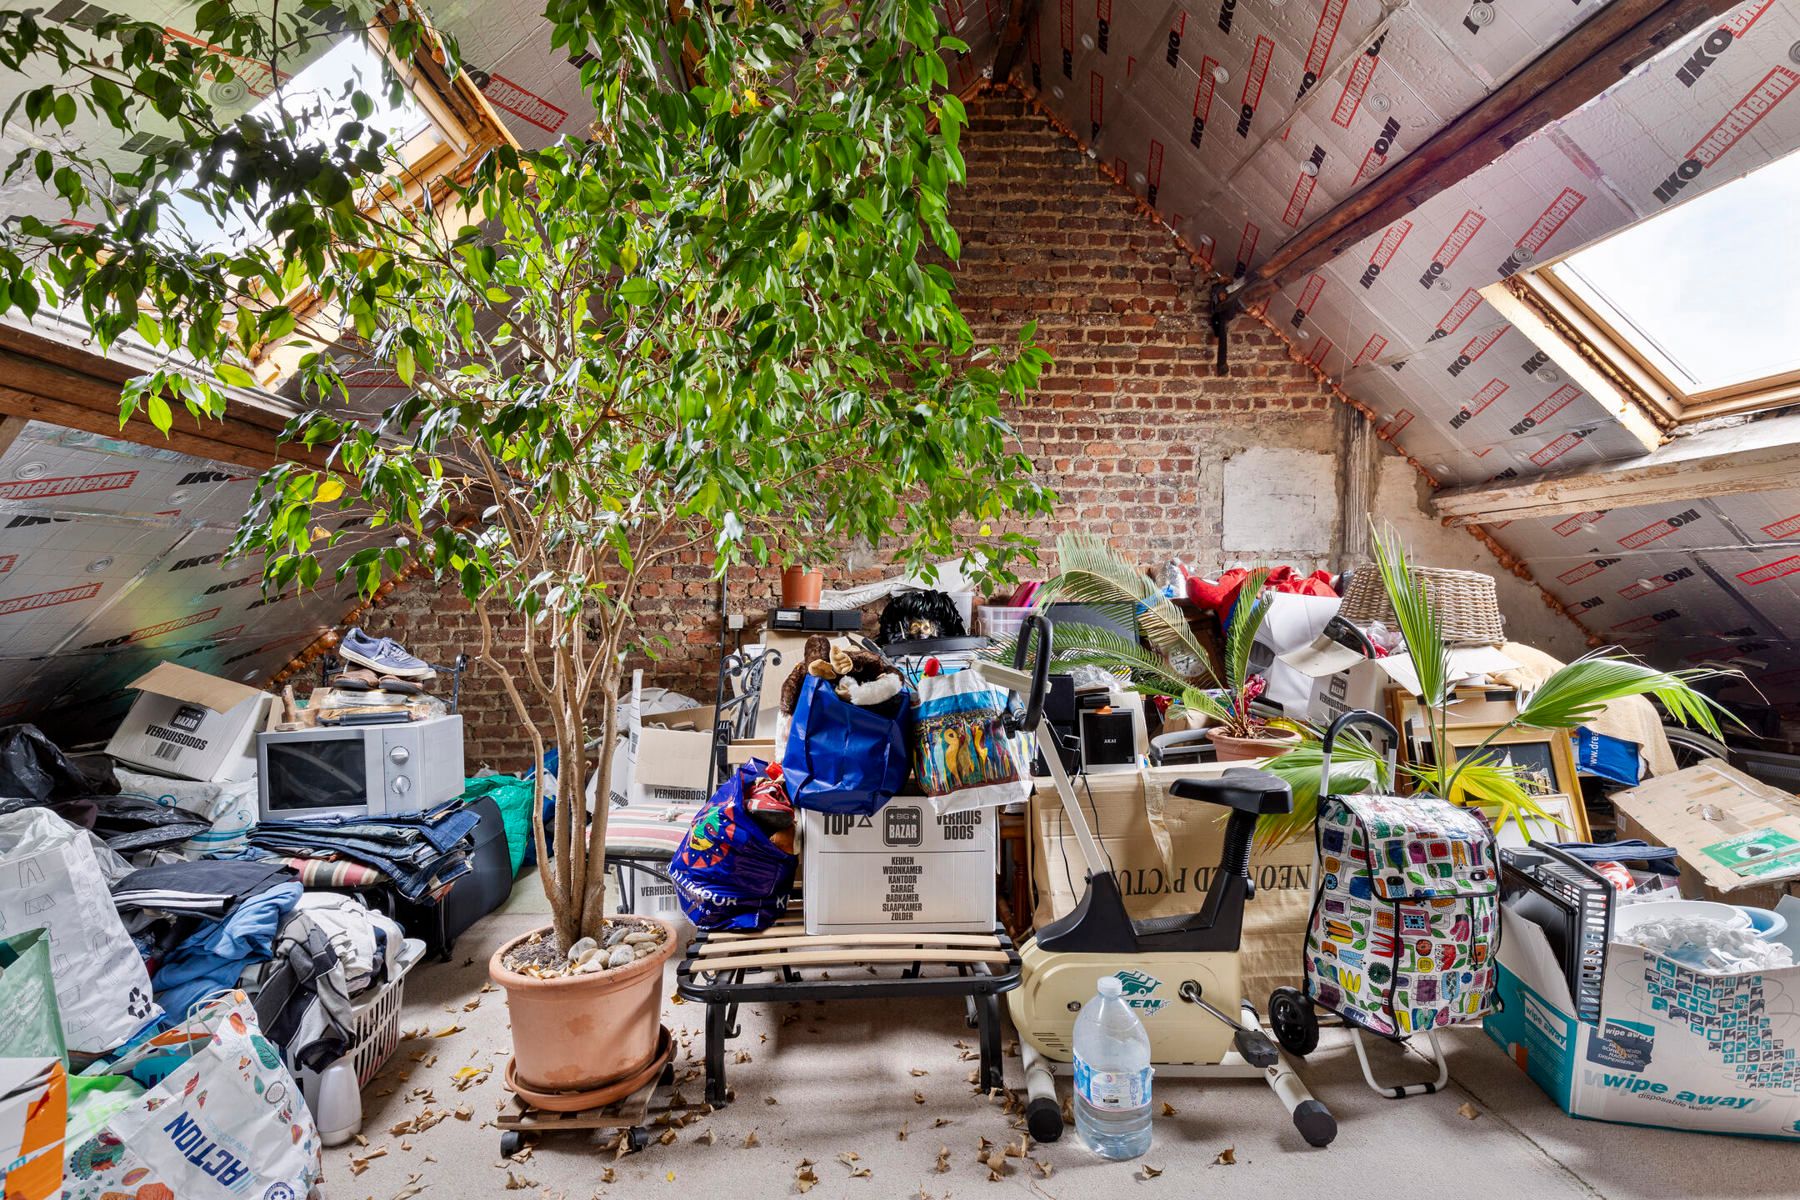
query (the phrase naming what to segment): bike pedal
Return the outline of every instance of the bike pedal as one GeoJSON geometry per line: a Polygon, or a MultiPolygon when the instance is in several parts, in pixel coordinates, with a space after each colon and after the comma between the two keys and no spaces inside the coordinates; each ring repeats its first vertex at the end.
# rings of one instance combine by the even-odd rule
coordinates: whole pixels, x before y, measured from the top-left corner
{"type": "Polygon", "coordinates": [[[1234,1037],[1234,1044],[1239,1054],[1252,1066],[1261,1069],[1265,1069],[1274,1065],[1279,1061],[1279,1052],[1275,1045],[1260,1031],[1252,1030],[1240,1030],[1234,1037]]]}

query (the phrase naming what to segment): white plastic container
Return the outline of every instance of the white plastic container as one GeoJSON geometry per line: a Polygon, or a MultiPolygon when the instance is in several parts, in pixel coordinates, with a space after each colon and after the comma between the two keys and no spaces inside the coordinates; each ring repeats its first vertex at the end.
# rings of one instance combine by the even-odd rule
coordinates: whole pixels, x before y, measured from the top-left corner
{"type": "Polygon", "coordinates": [[[977,606],[975,629],[976,634],[998,641],[1013,637],[1017,634],[1025,616],[1034,610],[1028,607],[994,606],[977,606]]]}
{"type": "Polygon", "coordinates": [[[425,945],[420,939],[407,938],[391,979],[352,1000],[354,1042],[347,1053],[318,1073],[302,1070],[297,1078],[325,1146],[342,1145],[360,1132],[363,1116],[360,1092],[394,1053],[400,1039],[400,1018],[406,974],[424,957],[425,945]]]}

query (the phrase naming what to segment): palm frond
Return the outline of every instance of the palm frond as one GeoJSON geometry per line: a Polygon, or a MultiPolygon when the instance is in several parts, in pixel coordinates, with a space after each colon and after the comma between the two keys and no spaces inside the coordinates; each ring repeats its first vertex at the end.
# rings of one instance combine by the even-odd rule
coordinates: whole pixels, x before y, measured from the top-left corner
{"type": "MultiPolygon", "coordinates": [[[[1301,744],[1269,760],[1261,768],[1283,779],[1291,788],[1294,803],[1291,813],[1260,817],[1256,837],[1264,846],[1279,846],[1301,836],[1310,837],[1318,806],[1323,759],[1322,745],[1316,731],[1304,731],[1301,744]]],[[[1331,794],[1342,795],[1366,791],[1373,785],[1380,786],[1385,774],[1385,758],[1367,741],[1353,734],[1342,735],[1333,746],[1334,767],[1329,786],[1331,794]],[[1349,770],[1337,771],[1336,764],[1344,764],[1349,770]]]]}
{"type": "Polygon", "coordinates": [[[1410,764],[1402,769],[1422,789],[1464,806],[1478,807],[1489,812],[1497,834],[1511,821],[1529,838],[1531,834],[1525,820],[1562,824],[1542,808],[1524,786],[1514,766],[1502,763],[1493,751],[1477,753],[1459,762],[1454,770],[1448,773],[1435,764],[1410,764]]]}
{"type": "MultiPolygon", "coordinates": [[[[1057,626],[1053,629],[1051,659],[1053,669],[1062,673],[1084,666],[1092,666],[1112,674],[1124,673],[1138,689],[1156,694],[1180,696],[1193,683],[1162,655],[1109,628],[1070,622],[1057,626]]],[[[1017,638],[1009,638],[987,650],[984,657],[1009,664],[1013,661],[1017,638]]]]}
{"type": "Polygon", "coordinates": [[[1421,704],[1428,708],[1439,708],[1448,701],[1451,673],[1448,647],[1442,634],[1442,627],[1425,587],[1412,571],[1405,550],[1396,531],[1390,527],[1373,530],[1372,545],[1378,569],[1396,615],[1396,622],[1405,641],[1421,690],[1421,704]]]}
{"type": "Polygon", "coordinates": [[[1517,724],[1540,729],[1570,729],[1596,718],[1609,702],[1640,695],[1655,697],[1678,724],[1697,726],[1715,738],[1723,736],[1716,712],[1736,721],[1725,709],[1690,685],[1693,681],[1717,676],[1718,672],[1704,667],[1664,672],[1610,650],[1600,650],[1576,660],[1547,677],[1527,699],[1516,719],[1517,724]]]}
{"type": "Polygon", "coordinates": [[[1180,709],[1197,712],[1217,723],[1229,725],[1233,719],[1230,708],[1209,692],[1193,687],[1187,687],[1179,694],[1178,703],[1180,709]]]}
{"type": "Polygon", "coordinates": [[[1238,591],[1239,598],[1226,633],[1222,656],[1226,677],[1224,684],[1234,695],[1242,692],[1249,675],[1249,663],[1256,635],[1260,630],[1274,600],[1262,592],[1270,571],[1265,567],[1251,572],[1238,591]]]}
{"type": "Polygon", "coordinates": [[[1183,614],[1140,569],[1095,535],[1070,533],[1058,538],[1060,573],[1045,584],[1040,603],[1063,599],[1096,607],[1110,617],[1140,630],[1146,643],[1166,655],[1191,659],[1210,677],[1209,657],[1192,633],[1183,614]]]}

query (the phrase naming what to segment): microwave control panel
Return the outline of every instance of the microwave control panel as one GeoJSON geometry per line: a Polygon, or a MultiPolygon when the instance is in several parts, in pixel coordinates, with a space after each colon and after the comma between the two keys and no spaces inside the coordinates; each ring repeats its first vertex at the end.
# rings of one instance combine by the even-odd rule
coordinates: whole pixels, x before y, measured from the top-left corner
{"type": "Polygon", "coordinates": [[[385,782],[390,801],[403,801],[409,798],[415,790],[417,782],[413,751],[408,744],[412,739],[403,735],[412,732],[403,726],[383,731],[383,751],[385,782]]]}

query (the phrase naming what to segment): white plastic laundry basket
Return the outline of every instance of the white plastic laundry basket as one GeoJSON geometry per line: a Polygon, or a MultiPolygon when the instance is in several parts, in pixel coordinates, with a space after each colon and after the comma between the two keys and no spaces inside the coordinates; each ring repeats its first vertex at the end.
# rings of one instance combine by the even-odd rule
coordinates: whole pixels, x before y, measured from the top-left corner
{"type": "Polygon", "coordinates": [[[400,1039],[400,1020],[406,975],[424,956],[425,944],[420,939],[407,938],[392,976],[385,984],[369,990],[352,1000],[354,1042],[347,1053],[318,1073],[302,1070],[298,1079],[325,1146],[335,1146],[348,1141],[362,1129],[361,1090],[393,1055],[400,1039]]]}

